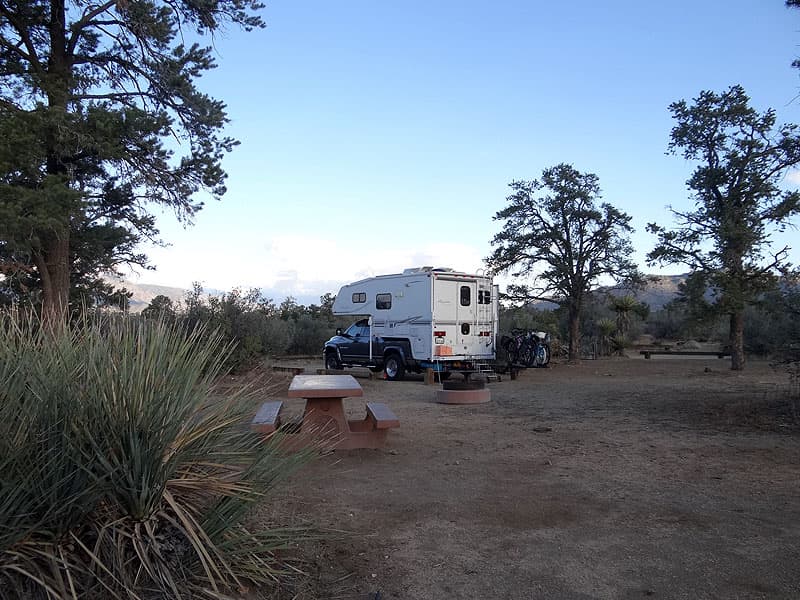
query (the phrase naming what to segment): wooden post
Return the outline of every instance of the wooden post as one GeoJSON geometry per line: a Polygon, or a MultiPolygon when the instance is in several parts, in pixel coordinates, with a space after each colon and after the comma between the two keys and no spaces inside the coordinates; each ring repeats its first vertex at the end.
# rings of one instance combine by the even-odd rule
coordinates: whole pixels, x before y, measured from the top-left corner
{"type": "Polygon", "coordinates": [[[425,371],[425,385],[432,385],[436,383],[435,372],[433,368],[427,368],[425,371]]]}

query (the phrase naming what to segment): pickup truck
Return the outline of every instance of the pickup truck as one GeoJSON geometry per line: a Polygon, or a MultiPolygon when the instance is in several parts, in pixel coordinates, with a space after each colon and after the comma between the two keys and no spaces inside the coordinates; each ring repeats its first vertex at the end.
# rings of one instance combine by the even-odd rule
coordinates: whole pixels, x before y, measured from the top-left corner
{"type": "Polygon", "coordinates": [[[345,367],[360,366],[367,367],[374,372],[385,371],[387,380],[401,380],[407,371],[421,372],[421,367],[412,357],[411,345],[407,338],[388,338],[376,336],[372,337],[372,346],[370,354],[370,328],[368,319],[363,319],[353,324],[344,331],[338,330],[336,334],[325,343],[323,352],[325,368],[329,370],[339,370],[345,367]]]}

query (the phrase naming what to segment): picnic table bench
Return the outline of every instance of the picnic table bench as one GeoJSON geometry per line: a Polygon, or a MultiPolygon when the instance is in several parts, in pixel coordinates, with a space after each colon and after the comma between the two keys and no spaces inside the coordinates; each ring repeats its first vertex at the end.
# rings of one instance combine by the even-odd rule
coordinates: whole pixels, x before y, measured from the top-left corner
{"type": "Polygon", "coordinates": [[[645,359],[650,359],[652,355],[670,355],[693,356],[715,356],[719,358],[729,357],[731,353],[727,351],[694,351],[672,350],[666,349],[664,350],[641,350],[640,354],[644,355],[645,359]]]}
{"type": "MultiPolygon", "coordinates": [[[[347,420],[344,409],[344,398],[363,396],[363,389],[351,375],[296,375],[291,382],[288,392],[288,398],[303,398],[306,402],[298,433],[287,434],[287,444],[298,447],[329,442],[334,449],[379,448],[384,446],[389,429],[399,427],[399,420],[386,404],[374,402],[366,403],[366,417],[362,420],[347,420]]],[[[254,430],[266,433],[273,431],[279,422],[278,418],[281,402],[266,402],[259,411],[252,425],[254,430]]]]}
{"type": "Polygon", "coordinates": [[[252,422],[250,427],[255,431],[265,434],[274,432],[280,426],[279,412],[282,406],[282,401],[267,401],[262,404],[252,422]]]}

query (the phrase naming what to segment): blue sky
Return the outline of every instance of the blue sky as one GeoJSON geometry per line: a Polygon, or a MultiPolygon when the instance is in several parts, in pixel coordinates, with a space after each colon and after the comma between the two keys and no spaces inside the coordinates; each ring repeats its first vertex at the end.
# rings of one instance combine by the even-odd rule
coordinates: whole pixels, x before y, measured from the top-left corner
{"type": "Polygon", "coordinates": [[[231,29],[214,39],[219,67],[200,81],[202,89],[226,102],[231,122],[227,132],[242,143],[225,161],[229,192],[221,202],[210,201],[190,228],[182,228],[169,213],[158,216],[163,238],[172,244],[168,249],[147,248],[157,271],[140,273],[139,282],[188,287],[197,280],[209,288],[261,287],[277,301],[290,294],[307,303],[353,279],[427,264],[475,271],[490,251],[489,241],[501,226],[491,218],[504,206],[510,180],[538,178],[544,168],[563,162],[599,176],[604,200],[633,215],[635,258],[645,270],[644,257],[655,241],[644,229],[647,222],[671,223],[666,206],[689,207],[685,184],[693,164],[665,154],[672,122],[667,107],[674,100],[695,98],[702,89],[720,91],[734,84],[743,84],[756,108],[776,108],[779,122],[800,122],[800,72],[789,65],[800,52],[800,10],[788,10],[782,0],[571,1],[412,2],[273,0],[262,13],[269,27],[249,34],[231,29]]]}

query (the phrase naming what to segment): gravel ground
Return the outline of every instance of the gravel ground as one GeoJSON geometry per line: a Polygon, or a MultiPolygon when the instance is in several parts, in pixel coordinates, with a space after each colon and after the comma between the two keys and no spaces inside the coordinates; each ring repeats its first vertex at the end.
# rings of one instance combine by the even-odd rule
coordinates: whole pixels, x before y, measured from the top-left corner
{"type": "MultiPolygon", "coordinates": [[[[400,382],[360,379],[365,397],[345,401],[354,419],[363,416],[365,401],[386,401],[402,422],[382,450],[338,451],[322,457],[298,475],[264,512],[303,519],[335,532],[327,541],[303,549],[306,574],[268,597],[306,599],[534,599],[626,599],[641,598],[800,599],[800,431],[791,418],[786,396],[788,378],[765,363],[751,362],[743,373],[730,372],[728,361],[715,359],[634,358],[592,361],[524,372],[518,379],[491,383],[492,402],[469,406],[435,404],[435,388],[418,377],[400,382]]],[[[285,400],[288,416],[300,414],[302,400],[285,400]]]]}

